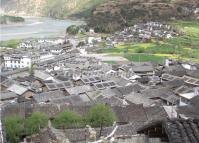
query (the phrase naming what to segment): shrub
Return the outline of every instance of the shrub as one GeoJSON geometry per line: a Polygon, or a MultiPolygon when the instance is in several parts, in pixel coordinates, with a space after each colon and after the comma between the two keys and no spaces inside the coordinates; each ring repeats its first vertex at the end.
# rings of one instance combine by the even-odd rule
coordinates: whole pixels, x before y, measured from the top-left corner
{"type": "Polygon", "coordinates": [[[116,119],[116,117],[111,108],[111,107],[108,106],[103,104],[96,104],[96,105],[92,107],[89,111],[88,115],[87,116],[87,122],[92,126],[96,127],[111,126],[116,119]]]}
{"type": "Polygon", "coordinates": [[[5,123],[6,137],[7,141],[11,143],[18,143],[22,137],[24,132],[23,119],[17,116],[13,117],[9,117],[5,119],[5,123]]]}
{"type": "Polygon", "coordinates": [[[67,33],[71,35],[75,35],[78,34],[80,28],[79,27],[75,25],[70,25],[72,26],[69,26],[66,30],[67,33]]]}
{"type": "Polygon", "coordinates": [[[144,53],[145,51],[145,49],[143,48],[139,48],[134,51],[137,53],[144,53]]]}
{"type": "Polygon", "coordinates": [[[33,113],[30,117],[28,117],[25,122],[25,127],[26,133],[27,135],[31,135],[37,133],[39,133],[40,129],[47,127],[48,123],[48,118],[46,114],[38,112],[33,113]]]}
{"type": "Polygon", "coordinates": [[[77,113],[72,111],[67,111],[63,112],[57,115],[53,121],[52,122],[53,126],[56,128],[63,129],[70,128],[79,127],[83,124],[81,116],[77,113]]]}

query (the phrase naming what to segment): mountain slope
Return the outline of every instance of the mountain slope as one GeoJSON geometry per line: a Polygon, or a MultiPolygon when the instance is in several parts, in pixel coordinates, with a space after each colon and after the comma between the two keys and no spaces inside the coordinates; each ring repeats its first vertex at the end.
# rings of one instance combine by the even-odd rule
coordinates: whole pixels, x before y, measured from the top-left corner
{"type": "Polygon", "coordinates": [[[43,10],[43,6],[45,3],[45,1],[43,0],[1,0],[1,12],[3,12],[7,14],[16,14],[33,15],[40,15],[41,11],[43,10]]]}
{"type": "Polygon", "coordinates": [[[110,1],[108,0],[1,0],[1,11],[6,12],[4,13],[19,14],[29,15],[44,16],[48,16],[56,18],[64,18],[68,16],[82,13],[81,17],[82,16],[89,16],[94,8],[96,6],[105,2],[110,1]]]}
{"type": "Polygon", "coordinates": [[[194,8],[195,8],[199,5],[199,1],[197,0],[117,0],[115,1],[110,1],[106,3],[96,7],[96,8],[93,12],[91,17],[89,21],[89,25],[102,32],[110,32],[123,27],[124,26],[132,25],[134,22],[143,21],[153,20],[158,21],[166,21],[171,19],[172,18],[181,19],[185,19],[192,18],[194,14],[193,13],[194,8]]]}

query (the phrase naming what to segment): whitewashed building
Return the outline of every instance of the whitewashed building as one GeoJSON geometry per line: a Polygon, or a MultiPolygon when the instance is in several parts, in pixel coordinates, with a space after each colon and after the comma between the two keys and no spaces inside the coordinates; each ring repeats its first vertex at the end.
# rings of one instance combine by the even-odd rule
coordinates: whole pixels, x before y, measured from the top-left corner
{"type": "Polygon", "coordinates": [[[63,51],[63,49],[59,47],[54,47],[50,49],[50,52],[53,54],[58,55],[62,53],[63,51]]]}
{"type": "Polygon", "coordinates": [[[19,68],[30,67],[32,62],[32,61],[31,57],[27,56],[13,55],[6,55],[5,57],[4,55],[5,68],[19,68]]]}
{"type": "Polygon", "coordinates": [[[29,42],[22,42],[21,44],[20,42],[19,48],[33,48],[33,45],[29,42]]]}
{"type": "Polygon", "coordinates": [[[12,69],[21,68],[29,67],[33,64],[41,62],[52,59],[55,57],[50,53],[41,53],[36,55],[30,54],[24,54],[26,55],[20,54],[4,55],[4,67],[8,69],[12,69]]]}

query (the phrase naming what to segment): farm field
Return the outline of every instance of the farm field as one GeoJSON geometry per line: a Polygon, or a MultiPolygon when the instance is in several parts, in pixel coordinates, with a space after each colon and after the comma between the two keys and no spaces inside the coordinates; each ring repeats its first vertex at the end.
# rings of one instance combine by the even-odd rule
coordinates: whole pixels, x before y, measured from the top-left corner
{"type": "Polygon", "coordinates": [[[14,48],[17,48],[18,45],[19,47],[19,45],[22,40],[16,39],[11,39],[13,40],[4,41],[0,41],[0,47],[14,48]]]}

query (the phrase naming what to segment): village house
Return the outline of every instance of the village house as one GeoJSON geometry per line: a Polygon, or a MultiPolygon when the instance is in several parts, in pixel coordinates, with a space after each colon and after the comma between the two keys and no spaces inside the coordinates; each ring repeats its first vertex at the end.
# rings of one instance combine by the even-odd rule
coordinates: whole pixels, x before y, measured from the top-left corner
{"type": "Polygon", "coordinates": [[[172,38],[178,35],[178,33],[176,33],[173,27],[169,25],[163,23],[157,22],[148,22],[146,23],[139,23],[134,25],[134,26],[126,28],[123,31],[119,32],[115,32],[114,36],[112,37],[112,41],[113,41],[118,44],[121,44],[127,42],[145,42],[149,41],[153,39],[163,39],[168,38],[166,39],[172,38]]]}

